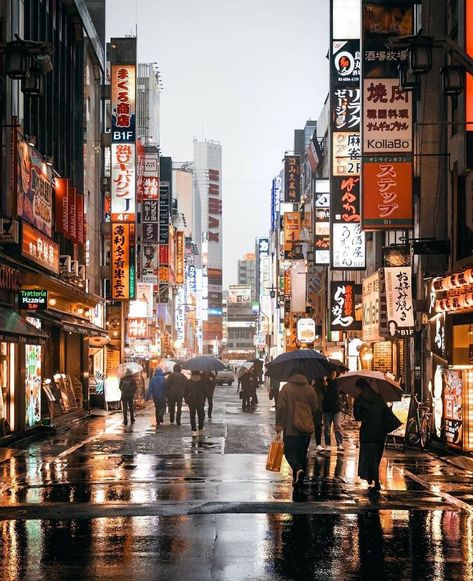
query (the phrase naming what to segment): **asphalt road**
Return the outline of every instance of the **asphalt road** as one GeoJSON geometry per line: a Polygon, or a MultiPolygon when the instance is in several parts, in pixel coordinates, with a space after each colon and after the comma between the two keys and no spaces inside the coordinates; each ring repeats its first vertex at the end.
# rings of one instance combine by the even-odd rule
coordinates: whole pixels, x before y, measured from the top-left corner
{"type": "Polygon", "coordinates": [[[187,411],[180,428],[167,422],[156,431],[152,405],[138,413],[135,425],[124,427],[119,413],[89,418],[51,437],[0,449],[0,580],[105,579],[213,580],[348,579],[473,579],[473,521],[471,516],[473,472],[467,461],[408,450],[387,451],[382,463],[382,494],[370,500],[357,477],[357,425],[346,425],[346,452],[337,455],[335,448],[321,455],[310,452],[310,474],[306,483],[307,503],[291,502],[291,476],[287,465],[277,474],[265,471],[265,457],[273,432],[274,410],[262,387],[259,392],[260,405],[253,412],[242,412],[235,386],[216,388],[213,420],[206,422],[205,436],[192,440],[187,411]]]}

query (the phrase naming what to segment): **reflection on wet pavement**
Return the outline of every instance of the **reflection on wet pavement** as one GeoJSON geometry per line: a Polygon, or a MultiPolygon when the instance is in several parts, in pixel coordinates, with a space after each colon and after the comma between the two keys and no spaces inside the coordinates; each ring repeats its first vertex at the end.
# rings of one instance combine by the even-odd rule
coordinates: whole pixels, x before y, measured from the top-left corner
{"type": "Polygon", "coordinates": [[[0,579],[90,578],[179,579],[192,575],[192,579],[467,579],[472,577],[472,517],[458,509],[473,504],[473,465],[444,461],[431,454],[408,450],[387,450],[381,465],[382,494],[369,498],[357,476],[357,441],[356,424],[346,431],[345,454],[310,452],[305,502],[292,503],[291,471],[285,461],[280,474],[265,471],[266,452],[273,435],[274,410],[263,393],[257,412],[241,413],[234,389],[219,388],[216,393],[213,421],[207,422],[204,437],[192,438],[186,412],[182,427],[166,424],[155,429],[150,408],[140,411],[133,429],[124,429],[119,414],[91,418],[75,425],[68,431],[40,441],[23,443],[0,451],[0,579]]]}

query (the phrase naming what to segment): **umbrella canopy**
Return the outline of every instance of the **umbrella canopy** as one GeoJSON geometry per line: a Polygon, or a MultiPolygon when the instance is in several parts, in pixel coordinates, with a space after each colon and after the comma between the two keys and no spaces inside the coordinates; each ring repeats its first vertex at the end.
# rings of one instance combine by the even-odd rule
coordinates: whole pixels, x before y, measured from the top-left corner
{"type": "Polygon", "coordinates": [[[262,359],[258,359],[257,358],[253,359],[247,360],[248,363],[250,363],[254,364],[255,369],[259,372],[261,372],[263,368],[264,362],[262,359]]]}
{"type": "Polygon", "coordinates": [[[358,391],[355,385],[357,379],[362,378],[368,382],[371,388],[383,398],[385,402],[401,401],[403,393],[403,391],[399,384],[392,379],[381,372],[377,371],[362,370],[345,373],[335,380],[339,390],[349,395],[357,395],[358,391]]]}
{"type": "Polygon", "coordinates": [[[337,372],[338,373],[343,373],[347,371],[348,371],[348,367],[346,367],[344,363],[337,359],[332,358],[328,358],[330,368],[331,372],[333,370],[337,372]]]}
{"type": "Polygon", "coordinates": [[[217,371],[225,369],[226,365],[219,359],[214,357],[208,356],[198,356],[190,359],[185,363],[183,367],[191,371],[205,372],[206,371],[217,371]]]}
{"type": "Polygon", "coordinates": [[[240,378],[246,373],[250,371],[253,367],[254,365],[251,361],[247,361],[240,366],[237,371],[237,377],[240,378]]]}
{"type": "Polygon", "coordinates": [[[299,373],[303,374],[310,380],[328,375],[330,371],[328,359],[322,354],[312,349],[304,349],[284,353],[280,355],[267,365],[266,375],[280,381],[286,381],[293,375],[299,373]]]}
{"type": "Polygon", "coordinates": [[[164,373],[168,373],[173,372],[174,366],[179,363],[179,364],[183,365],[184,364],[177,361],[178,360],[168,359],[161,359],[157,367],[163,370],[164,373]]]}
{"type": "Polygon", "coordinates": [[[110,372],[110,376],[115,376],[120,378],[127,374],[133,375],[139,373],[143,371],[143,367],[135,362],[126,362],[119,365],[113,368],[110,372]]]}

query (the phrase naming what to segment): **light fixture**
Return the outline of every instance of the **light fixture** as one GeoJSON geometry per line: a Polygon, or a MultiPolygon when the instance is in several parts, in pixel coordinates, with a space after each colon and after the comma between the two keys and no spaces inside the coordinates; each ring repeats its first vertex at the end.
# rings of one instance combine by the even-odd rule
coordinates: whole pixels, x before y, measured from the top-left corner
{"type": "Polygon", "coordinates": [[[26,143],[30,146],[33,147],[37,146],[36,145],[36,136],[32,136],[26,135],[25,138],[26,143]]]}
{"type": "Polygon", "coordinates": [[[54,162],[54,160],[52,156],[45,156],[44,159],[45,163],[48,167],[52,167],[54,162]]]}
{"type": "Polygon", "coordinates": [[[432,37],[416,36],[408,49],[408,57],[409,69],[412,73],[419,74],[426,74],[432,69],[432,37]]]}
{"type": "Polygon", "coordinates": [[[30,75],[26,77],[21,80],[21,91],[26,95],[32,97],[37,97],[42,96],[43,92],[43,75],[40,70],[38,66],[31,68],[30,75]]]}
{"type": "Polygon", "coordinates": [[[53,66],[51,58],[49,54],[39,54],[35,59],[39,66],[41,72],[44,73],[48,73],[52,71],[53,70],[53,66]]]}
{"type": "Polygon", "coordinates": [[[407,61],[402,61],[398,66],[398,72],[400,89],[407,91],[417,91],[419,88],[419,82],[418,75],[410,71],[407,61]]]}
{"type": "Polygon", "coordinates": [[[80,307],[78,307],[76,311],[79,315],[83,315],[84,313],[84,308],[80,307]]]}
{"type": "Polygon", "coordinates": [[[23,79],[27,77],[29,73],[30,58],[24,48],[22,42],[17,40],[17,41],[8,42],[6,45],[6,74],[12,79],[23,79]]]}
{"type": "Polygon", "coordinates": [[[445,95],[452,96],[457,96],[463,92],[465,84],[465,69],[459,65],[446,65],[440,69],[442,85],[442,90],[445,95]]]}
{"type": "Polygon", "coordinates": [[[50,298],[48,301],[49,306],[55,306],[57,304],[57,300],[54,298],[50,298]]]}

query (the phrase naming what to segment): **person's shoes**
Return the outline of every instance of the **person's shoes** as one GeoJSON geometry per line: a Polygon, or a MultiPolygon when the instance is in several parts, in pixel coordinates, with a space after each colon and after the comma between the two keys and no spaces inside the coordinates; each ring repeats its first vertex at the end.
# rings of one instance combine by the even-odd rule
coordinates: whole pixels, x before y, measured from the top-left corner
{"type": "Polygon", "coordinates": [[[318,444],[320,445],[317,445],[316,450],[317,453],[325,451],[325,449],[322,445],[318,444]]]}
{"type": "Polygon", "coordinates": [[[197,437],[197,431],[192,431],[192,437],[195,438],[197,437]]]}
{"type": "Polygon", "coordinates": [[[379,482],[375,483],[373,487],[373,491],[377,492],[381,491],[381,486],[379,482]]]}
{"type": "Polygon", "coordinates": [[[131,423],[135,423],[135,418],[132,418],[131,421],[131,423]]]}
{"type": "Polygon", "coordinates": [[[299,488],[300,489],[302,487],[304,479],[304,470],[300,469],[298,470],[297,470],[295,482],[295,488],[299,488]]]}
{"type": "Polygon", "coordinates": [[[342,446],[344,445],[338,445],[337,448],[337,452],[344,452],[345,450],[346,449],[342,446]]]}
{"type": "Polygon", "coordinates": [[[125,421],[124,420],[123,425],[127,426],[129,424],[127,423],[129,422],[125,421]]]}
{"type": "Polygon", "coordinates": [[[203,436],[204,434],[204,428],[200,429],[199,429],[197,433],[199,436],[203,436]]]}
{"type": "Polygon", "coordinates": [[[212,419],[212,415],[210,413],[208,416],[208,419],[212,419]]]}
{"type": "Polygon", "coordinates": [[[173,424],[174,424],[174,419],[170,419],[170,423],[173,424]]]}
{"type": "Polygon", "coordinates": [[[181,426],[181,422],[179,421],[177,421],[176,424],[177,426],[181,426]]]}

